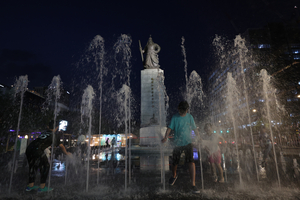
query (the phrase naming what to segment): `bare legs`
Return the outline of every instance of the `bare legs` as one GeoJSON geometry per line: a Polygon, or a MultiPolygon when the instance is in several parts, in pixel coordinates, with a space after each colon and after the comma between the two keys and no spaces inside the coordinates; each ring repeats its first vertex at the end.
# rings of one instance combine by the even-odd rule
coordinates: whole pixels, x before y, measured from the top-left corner
{"type": "MultiPolygon", "coordinates": [[[[191,163],[193,162],[189,163],[189,172],[192,183],[192,186],[195,186],[195,176],[196,174],[195,163],[191,163]]],[[[174,179],[175,178],[177,174],[176,172],[177,170],[177,165],[173,165],[172,170],[172,174],[174,179]]]]}
{"type": "Polygon", "coordinates": [[[195,178],[196,172],[195,167],[195,163],[189,163],[189,169],[190,177],[192,182],[192,186],[195,186],[195,178]]]}
{"type": "Polygon", "coordinates": [[[214,176],[215,175],[217,175],[216,170],[216,165],[218,169],[220,174],[220,180],[223,180],[224,179],[223,174],[223,170],[220,163],[211,163],[212,168],[214,176]]]}
{"type": "Polygon", "coordinates": [[[177,166],[179,165],[173,165],[172,170],[173,178],[175,178],[177,174],[176,175],[177,170],[177,166]]]}
{"type": "MultiPolygon", "coordinates": [[[[40,188],[44,188],[45,187],[45,183],[41,183],[40,186],[40,188]]],[[[29,187],[33,187],[34,185],[34,181],[33,183],[29,183],[28,185],[29,187]]]]}

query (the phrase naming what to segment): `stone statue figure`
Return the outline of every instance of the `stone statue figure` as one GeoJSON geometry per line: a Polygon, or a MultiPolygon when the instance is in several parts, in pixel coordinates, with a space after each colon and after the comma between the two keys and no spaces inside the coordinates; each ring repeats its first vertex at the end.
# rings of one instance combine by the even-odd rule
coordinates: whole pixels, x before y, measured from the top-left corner
{"type": "Polygon", "coordinates": [[[144,69],[153,69],[158,68],[160,67],[159,63],[158,54],[160,51],[160,46],[152,41],[151,34],[146,45],[144,49],[142,49],[141,44],[142,43],[139,43],[140,47],[141,54],[144,67],[144,69]],[[145,60],[143,55],[143,54],[145,54],[145,60]]]}

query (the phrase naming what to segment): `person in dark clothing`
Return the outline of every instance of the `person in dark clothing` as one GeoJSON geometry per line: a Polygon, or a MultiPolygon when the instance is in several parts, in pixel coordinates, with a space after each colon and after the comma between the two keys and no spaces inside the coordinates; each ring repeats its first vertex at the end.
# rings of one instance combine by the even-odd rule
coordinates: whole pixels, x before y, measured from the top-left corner
{"type": "Polygon", "coordinates": [[[49,172],[50,165],[48,161],[48,159],[45,153],[45,149],[52,145],[53,139],[53,133],[55,133],[54,138],[54,145],[52,146],[56,147],[59,146],[63,153],[69,156],[73,155],[71,153],[66,151],[66,149],[62,143],[60,141],[61,135],[55,132],[57,132],[58,126],[54,130],[49,128],[53,127],[53,121],[50,121],[47,131],[41,133],[41,135],[36,139],[30,143],[26,150],[26,155],[29,166],[29,183],[26,188],[26,191],[30,191],[38,188],[38,192],[49,191],[54,190],[51,188],[45,187],[46,180],[49,172]],[[40,186],[34,186],[35,178],[37,169],[41,170],[40,171],[41,177],[40,182],[40,186]]]}
{"type": "Polygon", "coordinates": [[[111,142],[112,147],[114,147],[115,144],[116,146],[116,140],[114,136],[111,142]]]}
{"type": "Polygon", "coordinates": [[[114,151],[114,147],[116,144],[116,140],[114,136],[111,142],[112,148],[114,151]]]}
{"type": "Polygon", "coordinates": [[[106,147],[109,148],[110,147],[109,142],[109,138],[107,138],[106,143],[106,147]]]}

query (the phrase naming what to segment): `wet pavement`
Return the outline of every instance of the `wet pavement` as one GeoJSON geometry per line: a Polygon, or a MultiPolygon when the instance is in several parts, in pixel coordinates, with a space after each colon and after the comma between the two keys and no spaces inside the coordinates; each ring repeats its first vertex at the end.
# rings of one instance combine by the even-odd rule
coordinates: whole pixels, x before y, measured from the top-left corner
{"type": "MultiPolygon", "coordinates": [[[[134,157],[130,182],[128,178],[127,188],[125,190],[125,161],[122,155],[105,153],[101,158],[98,171],[98,159],[90,160],[88,192],[86,192],[87,168],[87,162],[74,159],[68,161],[62,160],[54,160],[51,175],[51,187],[55,190],[39,194],[35,191],[25,192],[25,188],[28,180],[28,166],[19,165],[18,169],[14,175],[11,194],[8,194],[10,171],[6,168],[1,168],[0,179],[0,199],[70,199],[168,199],[300,199],[300,187],[299,180],[295,179],[282,179],[280,189],[275,174],[272,180],[265,177],[261,176],[261,181],[257,182],[255,174],[253,177],[242,174],[243,183],[240,184],[238,173],[234,172],[227,175],[228,179],[226,183],[214,183],[211,177],[210,170],[204,164],[204,190],[201,190],[200,194],[193,194],[191,191],[191,184],[187,166],[183,164],[178,166],[178,179],[173,186],[168,185],[168,180],[171,175],[170,170],[166,170],[165,181],[165,191],[161,182],[161,175],[160,171],[151,171],[141,170],[138,164],[138,159],[134,157]],[[98,173],[99,171],[99,178],[97,182],[98,173]]],[[[197,169],[196,180],[197,187],[201,189],[202,184],[201,179],[199,162],[196,162],[197,169]]],[[[39,183],[39,175],[36,176],[37,183],[39,183]]]]}

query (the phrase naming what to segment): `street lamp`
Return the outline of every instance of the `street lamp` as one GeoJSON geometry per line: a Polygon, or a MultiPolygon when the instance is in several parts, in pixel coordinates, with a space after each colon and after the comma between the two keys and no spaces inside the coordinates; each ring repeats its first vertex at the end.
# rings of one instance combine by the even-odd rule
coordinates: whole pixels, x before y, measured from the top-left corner
{"type": "Polygon", "coordinates": [[[254,113],[258,111],[255,109],[253,109],[252,112],[254,112],[254,113]]]}
{"type": "Polygon", "coordinates": [[[300,98],[300,94],[296,96],[298,97],[296,98],[300,98]]]}

